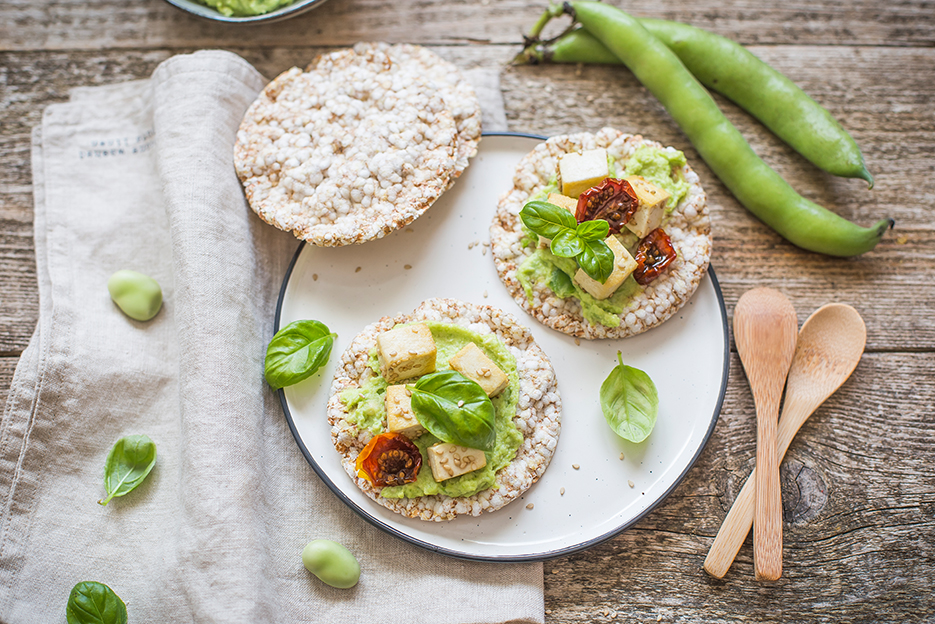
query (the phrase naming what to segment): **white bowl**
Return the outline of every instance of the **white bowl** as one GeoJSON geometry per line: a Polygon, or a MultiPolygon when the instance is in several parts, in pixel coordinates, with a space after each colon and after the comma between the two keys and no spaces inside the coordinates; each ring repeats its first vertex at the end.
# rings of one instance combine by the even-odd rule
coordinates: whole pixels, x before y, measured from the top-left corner
{"type": "Polygon", "coordinates": [[[297,0],[291,4],[262,15],[246,16],[225,16],[213,8],[192,0],[165,0],[170,4],[187,12],[209,20],[230,23],[265,23],[278,21],[290,18],[323,4],[327,0],[297,0]]]}

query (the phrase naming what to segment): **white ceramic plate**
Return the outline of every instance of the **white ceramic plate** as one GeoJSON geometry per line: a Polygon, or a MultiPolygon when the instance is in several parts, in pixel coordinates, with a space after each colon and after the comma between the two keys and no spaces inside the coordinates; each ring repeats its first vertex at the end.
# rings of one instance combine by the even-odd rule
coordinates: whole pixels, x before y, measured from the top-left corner
{"type": "Polygon", "coordinates": [[[514,166],[541,138],[516,135],[484,135],[477,156],[454,187],[410,227],[365,245],[334,248],[301,245],[283,283],[277,314],[276,329],[298,319],[318,319],[338,334],[328,366],[311,378],[281,391],[283,408],[297,443],[312,467],[339,498],[370,523],[411,543],[451,556],[477,560],[516,561],[543,559],[569,554],[602,542],[637,522],[672,491],[697,459],[717,421],[728,378],[728,332],[724,302],[712,270],[687,305],[662,326],[626,340],[583,341],[577,346],[574,339],[544,327],[523,312],[502,286],[487,248],[478,243],[489,240],[488,230],[500,194],[511,187],[514,166]],[[555,367],[563,400],[562,431],[554,458],[542,478],[519,499],[494,513],[442,522],[412,521],[369,500],[345,474],[331,440],[325,405],[339,356],[363,327],[383,316],[411,311],[425,299],[445,296],[495,306],[516,316],[529,327],[555,367]],[[599,387],[616,363],[619,349],[626,363],[648,372],[661,395],[658,422],[647,442],[629,444],[614,434],[605,422],[599,403],[599,387]]]}

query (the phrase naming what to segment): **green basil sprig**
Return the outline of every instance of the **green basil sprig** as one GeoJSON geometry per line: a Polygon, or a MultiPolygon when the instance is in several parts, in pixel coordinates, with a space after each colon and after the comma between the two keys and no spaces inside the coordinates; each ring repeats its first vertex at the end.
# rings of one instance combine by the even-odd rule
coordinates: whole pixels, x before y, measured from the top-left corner
{"type": "Polygon", "coordinates": [[[613,271],[615,257],[613,252],[604,241],[609,234],[609,225],[606,220],[598,219],[584,221],[579,224],[571,213],[565,209],[545,201],[537,200],[527,203],[519,213],[524,224],[533,232],[551,240],[550,249],[553,254],[560,257],[575,258],[579,265],[591,278],[603,284],[613,271]]]}
{"type": "Polygon", "coordinates": [[[623,364],[622,353],[618,352],[619,363],[605,380],[600,389],[600,402],[605,419],[617,435],[632,442],[639,443],[648,437],[655,425],[658,413],[658,394],[655,385],[646,373],[635,368],[623,364]]]}
{"type": "Polygon", "coordinates": [[[119,439],[109,452],[105,464],[105,471],[104,480],[107,497],[97,502],[105,507],[112,498],[125,495],[142,483],[154,467],[156,460],[156,447],[152,440],[146,435],[132,435],[119,439]]]}
{"type": "Polygon", "coordinates": [[[443,441],[480,450],[492,450],[496,439],[495,420],[495,409],[490,399],[480,385],[454,370],[445,370],[422,376],[414,386],[410,386],[412,409],[419,423],[432,434],[443,441]]]}
{"type": "Polygon", "coordinates": [[[127,624],[128,620],[126,605],[112,589],[104,584],[92,581],[84,581],[76,584],[70,593],[66,607],[66,619],[68,624],[127,624]]]}
{"type": "Polygon", "coordinates": [[[291,323],[277,332],[269,343],[265,359],[265,377],[270,386],[275,389],[295,384],[309,377],[316,372],[328,361],[336,334],[331,333],[327,326],[317,320],[299,320],[291,323]]]}
{"type": "Polygon", "coordinates": [[[550,239],[554,239],[561,232],[568,229],[576,230],[577,224],[575,217],[567,210],[545,201],[535,200],[527,203],[520,212],[521,219],[526,226],[535,233],[550,239]]]}

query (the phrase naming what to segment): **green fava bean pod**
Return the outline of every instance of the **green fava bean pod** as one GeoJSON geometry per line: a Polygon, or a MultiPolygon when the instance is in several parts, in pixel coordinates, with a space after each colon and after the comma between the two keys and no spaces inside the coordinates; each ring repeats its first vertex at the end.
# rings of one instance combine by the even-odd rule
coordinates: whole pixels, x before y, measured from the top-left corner
{"type": "Polygon", "coordinates": [[[732,40],[686,24],[655,19],[641,19],[640,23],[674,52],[694,76],[707,87],[722,94],[759,120],[784,141],[820,169],[841,177],[862,178],[873,187],[873,178],[866,168],[863,157],[856,143],[827,110],[816,102],[789,79],[732,40]]]}
{"type": "MultiPolygon", "coordinates": [[[[676,54],[685,66],[704,86],[725,96],[762,123],[781,139],[820,169],[841,177],[865,179],[872,188],[873,178],[866,168],[862,153],[854,140],[827,109],[818,104],[793,82],[732,40],[684,23],[638,17],[638,22],[676,54]]],[[[556,40],[527,48],[517,59],[518,63],[537,62],[604,64],[618,65],[622,62],[600,41],[582,27],[563,34],[556,40]]]]}
{"type": "Polygon", "coordinates": [[[583,0],[564,4],[579,22],[631,70],[640,82],[658,98],[714,173],[747,209],[793,244],[807,250],[840,257],[859,255],[874,248],[894,221],[885,219],[868,228],[859,226],[802,197],[778,174],[759,158],[739,132],[722,113],[713,98],[667,46],[651,34],[633,17],[613,6],[583,0]]]}
{"type": "Polygon", "coordinates": [[[162,292],[158,283],[152,278],[144,274],[130,270],[118,270],[108,280],[107,287],[112,299],[123,312],[131,318],[140,321],[147,321],[153,318],[160,310],[163,300],[162,292]]]}
{"type": "Polygon", "coordinates": [[[352,553],[340,543],[325,539],[317,539],[308,543],[302,551],[302,560],[305,567],[318,578],[330,586],[341,589],[346,589],[355,586],[359,581],[361,570],[358,562],[352,553]]]}
{"type": "Polygon", "coordinates": [[[531,44],[513,59],[513,64],[526,64],[555,63],[621,65],[621,61],[597,39],[584,28],[577,28],[563,33],[555,39],[537,44],[531,44]]]}

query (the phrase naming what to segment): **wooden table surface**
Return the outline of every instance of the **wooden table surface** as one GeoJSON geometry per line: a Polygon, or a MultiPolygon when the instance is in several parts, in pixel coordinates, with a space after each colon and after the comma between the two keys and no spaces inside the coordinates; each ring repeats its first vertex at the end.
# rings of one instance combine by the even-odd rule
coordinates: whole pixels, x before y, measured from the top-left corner
{"type": "Polygon", "coordinates": [[[741,293],[758,285],[778,288],[790,298],[801,322],[822,303],[845,302],[859,309],[869,329],[866,353],[852,378],[802,427],[782,465],[784,524],[784,575],[771,585],[754,581],[750,537],[724,581],[708,577],[700,567],[719,526],[755,460],[755,433],[752,397],[733,344],[728,394],[712,438],[686,479],[660,506],[627,532],[588,551],[545,563],[546,622],[812,622],[915,622],[935,619],[935,317],[935,5],[929,0],[800,0],[784,3],[755,0],[630,0],[625,7],[635,15],[680,20],[734,38],[796,82],[839,119],[860,144],[877,185],[869,192],[861,181],[838,179],[818,171],[734,106],[717,99],[757,151],[804,195],[861,224],[892,216],[897,226],[874,251],[854,259],[833,259],[796,249],[748,214],[709,171],[662,107],[625,69],[588,66],[507,67],[525,32],[545,6],[545,0],[333,0],[311,12],[279,24],[242,27],[213,23],[185,14],[161,0],[4,0],[0,5],[0,396],[6,396],[16,363],[37,322],[37,305],[29,135],[47,104],[67,100],[68,89],[145,77],[168,56],[204,48],[224,48],[242,55],[268,77],[308,61],[318,52],[364,40],[421,43],[463,68],[498,67],[510,130],[548,135],[611,126],[646,135],[684,150],[707,189],[716,240],[712,258],[730,314],[741,293]]]}

